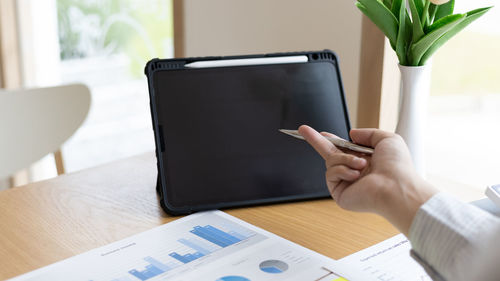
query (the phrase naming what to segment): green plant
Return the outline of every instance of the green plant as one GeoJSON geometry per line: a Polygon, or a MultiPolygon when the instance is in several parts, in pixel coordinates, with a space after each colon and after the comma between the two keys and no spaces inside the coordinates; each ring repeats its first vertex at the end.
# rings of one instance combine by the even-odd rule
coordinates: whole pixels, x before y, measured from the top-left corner
{"type": "Polygon", "coordinates": [[[406,66],[419,66],[424,65],[429,58],[446,42],[472,22],[487,12],[492,7],[488,7],[476,9],[463,14],[453,14],[455,0],[448,1],[443,0],[357,0],[356,5],[387,37],[391,46],[395,51],[398,57],[399,63],[406,66]],[[409,13],[406,4],[408,3],[410,12],[409,13]]]}

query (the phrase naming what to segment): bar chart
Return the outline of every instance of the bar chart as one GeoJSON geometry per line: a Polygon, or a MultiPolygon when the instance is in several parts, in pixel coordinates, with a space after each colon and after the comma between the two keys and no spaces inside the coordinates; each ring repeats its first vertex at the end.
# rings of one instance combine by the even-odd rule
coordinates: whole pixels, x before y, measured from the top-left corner
{"type": "MultiPolygon", "coordinates": [[[[150,256],[142,258],[148,264],[140,269],[136,268],[128,271],[129,274],[141,280],[147,280],[169,271],[180,266],[191,262],[219,250],[247,239],[256,234],[250,231],[229,225],[224,226],[225,230],[211,225],[196,225],[188,232],[191,234],[176,241],[192,250],[191,252],[182,254],[175,251],[168,253],[168,257],[172,258],[168,261],[161,261],[150,256]]],[[[126,277],[112,280],[113,281],[120,281],[131,280],[126,277]]]]}
{"type": "MultiPolygon", "coordinates": [[[[325,268],[331,268],[336,272],[340,271],[332,260],[242,221],[220,211],[210,211],[187,216],[124,239],[22,275],[11,281],[143,281],[181,281],[192,280],[225,281],[284,280],[290,281],[319,280],[324,281],[339,280],[336,275],[325,268]]],[[[353,280],[366,280],[366,278],[349,278],[353,280]]]]}

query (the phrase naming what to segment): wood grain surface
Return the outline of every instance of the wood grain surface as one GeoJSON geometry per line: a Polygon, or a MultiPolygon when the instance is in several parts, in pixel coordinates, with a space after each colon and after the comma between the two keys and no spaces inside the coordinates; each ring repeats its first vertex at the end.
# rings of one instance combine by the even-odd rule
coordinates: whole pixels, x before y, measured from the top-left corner
{"type": "MultiPolygon", "coordinates": [[[[156,176],[156,161],[153,152],[119,161],[110,164],[7,190],[0,192],[0,274],[2,280],[30,271],[127,237],[177,219],[164,213],[159,205],[155,190],[156,176]]],[[[398,233],[387,221],[377,215],[350,212],[340,209],[331,199],[224,210],[229,214],[332,258],[339,259],[390,237],[398,233]]]]}

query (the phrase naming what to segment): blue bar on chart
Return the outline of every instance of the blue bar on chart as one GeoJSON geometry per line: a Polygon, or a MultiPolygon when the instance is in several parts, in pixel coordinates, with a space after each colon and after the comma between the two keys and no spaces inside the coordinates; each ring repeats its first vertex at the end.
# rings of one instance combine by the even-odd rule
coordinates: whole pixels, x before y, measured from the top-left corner
{"type": "Polygon", "coordinates": [[[223,239],[227,240],[231,244],[232,244],[236,243],[242,240],[240,239],[239,239],[221,230],[210,225],[208,225],[204,227],[207,231],[223,239]]]}
{"type": "Polygon", "coordinates": [[[177,241],[205,255],[207,255],[211,253],[211,252],[213,252],[208,249],[202,244],[194,239],[186,239],[182,238],[177,241]]]}
{"type": "Polygon", "coordinates": [[[130,274],[142,280],[146,280],[161,274],[173,268],[173,267],[166,265],[151,257],[147,257],[143,259],[151,264],[146,265],[144,270],[139,270],[135,269],[128,271],[130,274]]]}
{"type": "Polygon", "coordinates": [[[134,276],[143,281],[154,277],[163,273],[163,272],[165,272],[151,264],[145,267],[146,269],[142,271],[141,271],[134,269],[129,271],[130,274],[134,276]]]}
{"type": "Polygon", "coordinates": [[[156,276],[162,274],[164,271],[160,269],[153,265],[148,265],[147,264],[145,272],[144,270],[143,273],[147,278],[151,278],[156,276]]]}
{"type": "Polygon", "coordinates": [[[147,279],[143,274],[143,273],[137,270],[133,269],[134,270],[130,270],[129,273],[134,276],[138,278],[139,279],[143,280],[147,280],[147,279]]]}
{"type": "Polygon", "coordinates": [[[198,252],[192,253],[194,254],[189,253],[185,255],[181,255],[176,252],[173,252],[168,255],[170,256],[181,262],[185,264],[204,256],[204,254],[198,252]]]}
{"type": "Polygon", "coordinates": [[[197,259],[205,255],[203,255],[203,254],[199,252],[197,252],[193,253],[194,254],[189,253],[183,256],[185,257],[185,258],[189,260],[189,262],[197,259]]]}
{"type": "Polygon", "coordinates": [[[168,271],[174,267],[169,267],[168,265],[164,264],[161,262],[153,258],[148,256],[148,257],[144,258],[144,260],[148,262],[154,266],[158,268],[164,272],[168,271]]]}
{"type": "Polygon", "coordinates": [[[229,245],[231,245],[224,241],[222,241],[220,240],[203,230],[205,229],[200,226],[197,226],[192,230],[190,232],[200,237],[221,247],[225,247],[229,245]]]}
{"type": "Polygon", "coordinates": [[[187,259],[185,259],[185,257],[175,252],[171,253],[168,255],[170,256],[181,262],[185,264],[186,263],[188,263],[187,259]]]}
{"type": "Polygon", "coordinates": [[[210,225],[208,225],[203,227],[199,226],[195,226],[190,232],[206,240],[222,247],[226,247],[231,245],[242,240],[216,228],[210,225]]]}

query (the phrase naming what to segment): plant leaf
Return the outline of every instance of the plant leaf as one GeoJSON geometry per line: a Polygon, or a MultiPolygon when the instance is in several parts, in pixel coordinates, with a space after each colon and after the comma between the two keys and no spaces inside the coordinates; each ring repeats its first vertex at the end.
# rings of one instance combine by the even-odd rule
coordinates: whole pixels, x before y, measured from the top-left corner
{"type": "Polygon", "coordinates": [[[424,8],[424,1],[426,0],[414,0],[415,5],[418,12],[419,18],[423,17],[422,16],[422,15],[424,8]]]}
{"type": "Polygon", "coordinates": [[[434,4],[431,3],[429,9],[429,23],[432,24],[435,18],[435,15],[438,9],[438,6],[434,4]]]}
{"type": "Polygon", "coordinates": [[[425,32],[425,28],[430,25],[429,20],[429,9],[431,2],[428,0],[424,2],[426,3],[425,4],[424,9],[420,17],[422,25],[424,26],[424,30],[425,32]]]}
{"type": "Polygon", "coordinates": [[[405,0],[393,0],[392,2],[391,11],[395,17],[399,19],[399,16],[401,4],[402,1],[407,1],[405,0]]]}
{"type": "Polygon", "coordinates": [[[399,18],[399,24],[398,35],[396,45],[396,53],[398,57],[400,65],[407,65],[407,54],[408,46],[411,40],[411,28],[410,30],[411,23],[407,26],[407,18],[409,22],[408,14],[406,10],[406,1],[400,1],[399,15],[398,20],[399,18]]]}
{"type": "Polygon", "coordinates": [[[415,3],[415,1],[419,2],[420,0],[408,0],[409,6],[410,4],[411,15],[413,23],[413,42],[415,42],[419,40],[424,34],[422,25],[420,21],[420,17],[417,9],[415,3]]]}
{"type": "Polygon", "coordinates": [[[441,46],[458,33],[475,20],[480,17],[493,7],[484,7],[486,8],[481,8],[470,11],[466,13],[466,18],[461,21],[460,23],[455,26],[449,31],[442,36],[436,41],[430,47],[425,53],[420,61],[421,65],[425,64],[425,63],[441,46]]]}
{"type": "Polygon", "coordinates": [[[356,2],[356,6],[379,28],[387,37],[394,49],[397,36],[398,28],[398,21],[389,9],[382,3],[377,0],[359,0],[356,2]]]}
{"type": "Polygon", "coordinates": [[[427,34],[435,30],[440,28],[445,25],[459,18],[464,16],[461,14],[455,14],[453,15],[449,15],[440,19],[436,21],[425,29],[425,33],[427,34]]]}
{"type": "Polygon", "coordinates": [[[392,3],[392,1],[390,0],[383,0],[383,4],[389,9],[391,9],[392,3]]]}
{"type": "Polygon", "coordinates": [[[413,43],[411,47],[410,52],[411,62],[410,60],[411,65],[422,65],[420,62],[423,56],[432,45],[435,42],[443,35],[450,30],[459,23],[465,19],[466,15],[464,14],[459,14],[455,15],[449,16],[449,20],[438,28],[427,34],[419,40],[417,42],[413,43]]]}
{"type": "Polygon", "coordinates": [[[435,15],[434,21],[436,21],[442,18],[452,14],[454,10],[455,0],[450,0],[450,1],[441,5],[437,6],[436,14],[435,15]]]}

